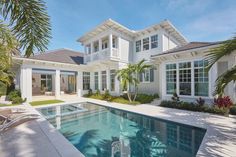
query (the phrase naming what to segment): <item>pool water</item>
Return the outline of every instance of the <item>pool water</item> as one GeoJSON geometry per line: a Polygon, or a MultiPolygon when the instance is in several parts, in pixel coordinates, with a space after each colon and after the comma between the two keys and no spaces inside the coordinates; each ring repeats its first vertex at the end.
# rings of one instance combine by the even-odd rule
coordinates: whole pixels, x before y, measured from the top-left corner
{"type": "MultiPolygon", "coordinates": [[[[53,125],[81,152],[87,157],[194,157],[198,150],[206,130],[181,124],[161,120],[137,114],[114,109],[109,108],[87,103],[88,104],[80,104],[80,108],[84,111],[82,112],[74,113],[48,118],[48,121],[53,125]]],[[[41,109],[38,110],[47,117],[41,109]]],[[[49,107],[53,110],[56,107],[49,107]]]]}

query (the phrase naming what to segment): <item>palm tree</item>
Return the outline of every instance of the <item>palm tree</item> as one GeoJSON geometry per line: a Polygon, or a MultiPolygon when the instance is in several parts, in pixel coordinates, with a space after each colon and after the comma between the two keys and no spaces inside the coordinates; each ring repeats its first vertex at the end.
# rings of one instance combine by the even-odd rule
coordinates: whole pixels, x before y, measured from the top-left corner
{"type": "Polygon", "coordinates": [[[130,102],[135,101],[136,97],[137,97],[138,89],[138,85],[140,82],[139,78],[139,74],[143,73],[146,69],[151,67],[151,65],[149,65],[145,64],[145,60],[142,60],[136,64],[128,64],[127,68],[122,69],[117,71],[118,80],[121,82],[122,89],[127,92],[127,96],[130,102]],[[135,89],[133,98],[132,100],[132,95],[131,86],[134,86],[134,90],[135,89]]]}
{"type": "Polygon", "coordinates": [[[36,51],[43,52],[46,48],[48,44],[51,37],[51,28],[48,15],[46,9],[45,3],[41,0],[0,0],[0,13],[2,18],[3,18],[0,22],[0,57],[1,61],[0,70],[0,81],[9,84],[10,80],[11,73],[8,72],[11,66],[11,60],[12,52],[17,49],[23,51],[24,56],[28,57],[32,55],[36,51]]]}
{"type": "Polygon", "coordinates": [[[136,78],[137,81],[133,83],[136,83],[134,84],[135,88],[135,95],[133,101],[135,101],[138,91],[138,85],[140,82],[139,75],[143,73],[145,70],[150,68],[152,66],[150,65],[145,64],[145,59],[142,60],[136,64],[133,65],[134,69],[134,71],[136,78]]]}
{"type": "MultiPolygon", "coordinates": [[[[234,38],[225,41],[219,46],[210,50],[209,52],[210,53],[206,55],[206,60],[207,60],[209,64],[207,68],[208,71],[218,60],[225,56],[227,56],[233,53],[236,49],[236,36],[232,37],[234,38]]],[[[233,66],[233,67],[222,74],[217,78],[216,83],[216,87],[214,93],[214,95],[217,95],[221,97],[224,93],[224,90],[228,83],[229,83],[236,80],[236,66],[233,66]]]]}

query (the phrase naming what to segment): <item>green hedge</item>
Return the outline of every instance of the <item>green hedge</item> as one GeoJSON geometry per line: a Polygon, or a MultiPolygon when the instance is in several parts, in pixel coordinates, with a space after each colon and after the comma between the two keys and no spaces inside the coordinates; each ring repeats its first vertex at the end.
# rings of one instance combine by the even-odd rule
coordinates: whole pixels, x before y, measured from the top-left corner
{"type": "Polygon", "coordinates": [[[211,113],[215,114],[224,115],[228,115],[229,110],[226,108],[220,108],[216,106],[209,107],[207,106],[201,106],[194,103],[185,102],[181,101],[168,101],[166,100],[161,102],[160,106],[164,107],[180,109],[192,111],[203,112],[211,113]]]}
{"type": "Polygon", "coordinates": [[[5,95],[6,95],[7,91],[7,87],[4,83],[0,82],[0,96],[5,95]]]}

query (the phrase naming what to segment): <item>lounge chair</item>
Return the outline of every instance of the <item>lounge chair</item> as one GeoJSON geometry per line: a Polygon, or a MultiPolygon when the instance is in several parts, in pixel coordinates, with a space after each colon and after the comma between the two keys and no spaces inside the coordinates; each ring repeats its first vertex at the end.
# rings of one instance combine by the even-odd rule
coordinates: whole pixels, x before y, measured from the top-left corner
{"type": "Polygon", "coordinates": [[[1,115],[0,113],[1,124],[0,125],[0,133],[2,133],[7,130],[13,127],[24,123],[25,122],[39,118],[39,115],[37,114],[30,114],[24,113],[18,114],[20,113],[16,114],[13,114],[11,113],[7,115],[5,112],[5,115],[1,115]]]}

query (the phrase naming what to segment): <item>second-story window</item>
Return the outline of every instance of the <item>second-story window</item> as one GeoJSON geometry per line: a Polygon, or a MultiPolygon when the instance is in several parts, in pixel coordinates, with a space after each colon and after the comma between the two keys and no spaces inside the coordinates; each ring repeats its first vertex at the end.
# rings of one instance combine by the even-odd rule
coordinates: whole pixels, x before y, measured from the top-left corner
{"type": "Polygon", "coordinates": [[[86,53],[89,54],[91,54],[91,45],[89,44],[90,45],[86,45],[85,50],[86,48],[86,53]]]}
{"type": "Polygon", "coordinates": [[[151,49],[159,47],[158,46],[158,35],[155,35],[151,36],[151,49]]]}
{"type": "Polygon", "coordinates": [[[143,40],[143,51],[148,50],[149,50],[149,37],[145,38],[143,40]]]}
{"type": "Polygon", "coordinates": [[[99,50],[99,44],[100,43],[96,42],[94,44],[94,52],[100,51],[99,50]]]}
{"type": "Polygon", "coordinates": [[[136,41],[136,52],[140,52],[141,50],[141,40],[137,40],[139,41],[136,41]]]}

